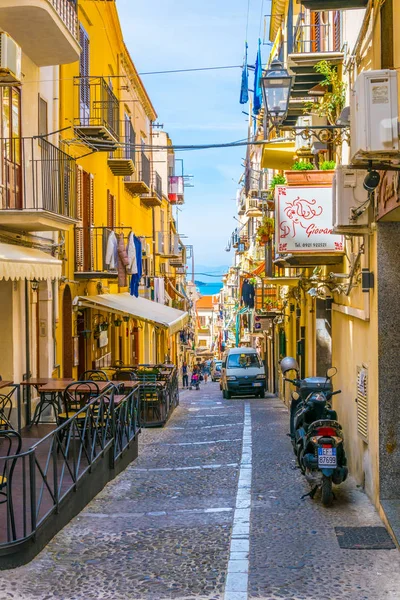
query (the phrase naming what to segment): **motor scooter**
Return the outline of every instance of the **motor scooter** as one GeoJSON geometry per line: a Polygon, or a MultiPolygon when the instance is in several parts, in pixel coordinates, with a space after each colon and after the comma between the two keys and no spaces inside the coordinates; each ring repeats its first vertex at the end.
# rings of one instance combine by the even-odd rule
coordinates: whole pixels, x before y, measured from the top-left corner
{"type": "Polygon", "coordinates": [[[312,487],[311,491],[302,497],[309,495],[312,499],[320,487],[322,496],[322,503],[326,506],[331,505],[334,497],[332,484],[338,485],[347,479],[348,473],[347,462],[344,447],[344,438],[342,428],[337,419],[336,411],[332,410],[330,401],[335,394],[339,394],[340,390],[334,392],[331,379],[337,372],[336,367],[327,370],[326,378],[285,379],[297,387],[299,391],[292,391],[291,430],[290,436],[300,469],[312,487]],[[317,391],[309,391],[313,387],[317,387],[317,391]]]}

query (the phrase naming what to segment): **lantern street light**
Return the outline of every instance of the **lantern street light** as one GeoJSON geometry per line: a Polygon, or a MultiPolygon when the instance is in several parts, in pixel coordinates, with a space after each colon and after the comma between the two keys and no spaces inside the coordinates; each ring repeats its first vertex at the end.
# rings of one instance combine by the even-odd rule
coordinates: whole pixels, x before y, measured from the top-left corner
{"type": "Polygon", "coordinates": [[[267,118],[271,123],[272,126],[277,127],[282,124],[286,117],[288,112],[290,94],[292,83],[292,78],[279,60],[275,59],[271,63],[270,67],[263,76],[260,81],[267,118]]]}

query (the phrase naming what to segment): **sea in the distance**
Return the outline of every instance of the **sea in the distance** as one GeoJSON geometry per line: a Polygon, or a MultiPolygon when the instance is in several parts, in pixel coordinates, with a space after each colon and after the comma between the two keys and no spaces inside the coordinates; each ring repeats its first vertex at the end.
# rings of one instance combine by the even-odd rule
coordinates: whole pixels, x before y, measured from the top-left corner
{"type": "Polygon", "coordinates": [[[211,282],[207,283],[201,282],[196,282],[196,285],[202,295],[213,295],[219,293],[219,292],[223,286],[222,281],[219,281],[215,282],[211,282]]]}

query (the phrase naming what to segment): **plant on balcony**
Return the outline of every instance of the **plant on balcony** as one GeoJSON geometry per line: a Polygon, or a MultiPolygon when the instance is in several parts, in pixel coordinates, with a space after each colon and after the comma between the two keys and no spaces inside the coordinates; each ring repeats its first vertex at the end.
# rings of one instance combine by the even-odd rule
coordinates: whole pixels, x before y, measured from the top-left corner
{"type": "Polygon", "coordinates": [[[299,171],[314,170],[314,165],[313,165],[309,162],[295,161],[292,166],[290,170],[299,171]]]}
{"type": "Polygon", "coordinates": [[[122,319],[118,318],[114,319],[114,326],[117,327],[121,326],[122,324],[122,319]]]}
{"type": "Polygon", "coordinates": [[[336,162],[332,160],[325,160],[320,163],[320,170],[326,171],[329,170],[335,170],[336,166],[336,162]]]}
{"type": "Polygon", "coordinates": [[[258,243],[262,244],[266,244],[273,238],[275,226],[275,222],[273,218],[264,216],[261,223],[260,227],[258,228],[256,236],[258,243]]]}
{"type": "Polygon", "coordinates": [[[286,184],[286,180],[285,176],[280,174],[277,174],[272,177],[272,178],[269,185],[269,189],[273,192],[274,191],[276,186],[279,185],[284,185],[286,184]]]}
{"type": "Polygon", "coordinates": [[[336,66],[331,65],[328,61],[324,60],[319,62],[314,66],[314,70],[325,77],[319,84],[327,89],[320,102],[316,103],[312,102],[305,103],[304,108],[305,113],[311,114],[315,114],[321,117],[325,117],[330,125],[335,125],[346,103],[346,90],[347,86],[346,82],[342,81],[339,74],[336,66]]]}

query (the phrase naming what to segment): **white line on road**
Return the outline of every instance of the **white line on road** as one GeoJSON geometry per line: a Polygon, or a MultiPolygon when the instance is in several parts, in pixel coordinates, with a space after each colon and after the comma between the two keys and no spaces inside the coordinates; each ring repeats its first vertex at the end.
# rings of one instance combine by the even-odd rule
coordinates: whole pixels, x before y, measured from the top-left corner
{"type": "Polygon", "coordinates": [[[208,441],[192,442],[186,442],[164,443],[160,442],[160,443],[147,444],[147,446],[189,446],[204,445],[208,445],[212,444],[213,445],[223,443],[229,443],[238,442],[242,441],[242,438],[235,438],[231,439],[221,439],[208,441]]]}
{"type": "Polygon", "coordinates": [[[114,512],[110,513],[100,513],[82,512],[78,520],[81,518],[108,519],[117,519],[121,518],[125,519],[130,518],[142,518],[148,516],[173,516],[176,514],[212,514],[232,512],[234,508],[228,507],[220,507],[218,508],[208,508],[204,509],[200,508],[196,509],[180,509],[169,511],[153,511],[137,513],[129,513],[124,512],[118,513],[114,512]]]}
{"type": "Polygon", "coordinates": [[[239,463],[229,463],[225,464],[216,464],[202,465],[182,467],[178,467],[172,468],[174,467],[154,468],[136,468],[134,467],[129,470],[139,472],[146,472],[169,471],[185,471],[194,470],[211,469],[215,469],[231,467],[237,467],[239,463]]]}
{"type": "Polygon", "coordinates": [[[252,472],[252,446],[251,415],[250,404],[246,401],[244,409],[244,421],[242,455],[240,466],[238,486],[231,538],[230,553],[228,565],[227,578],[225,587],[224,600],[248,600],[248,583],[249,561],[251,494],[252,472]]]}

